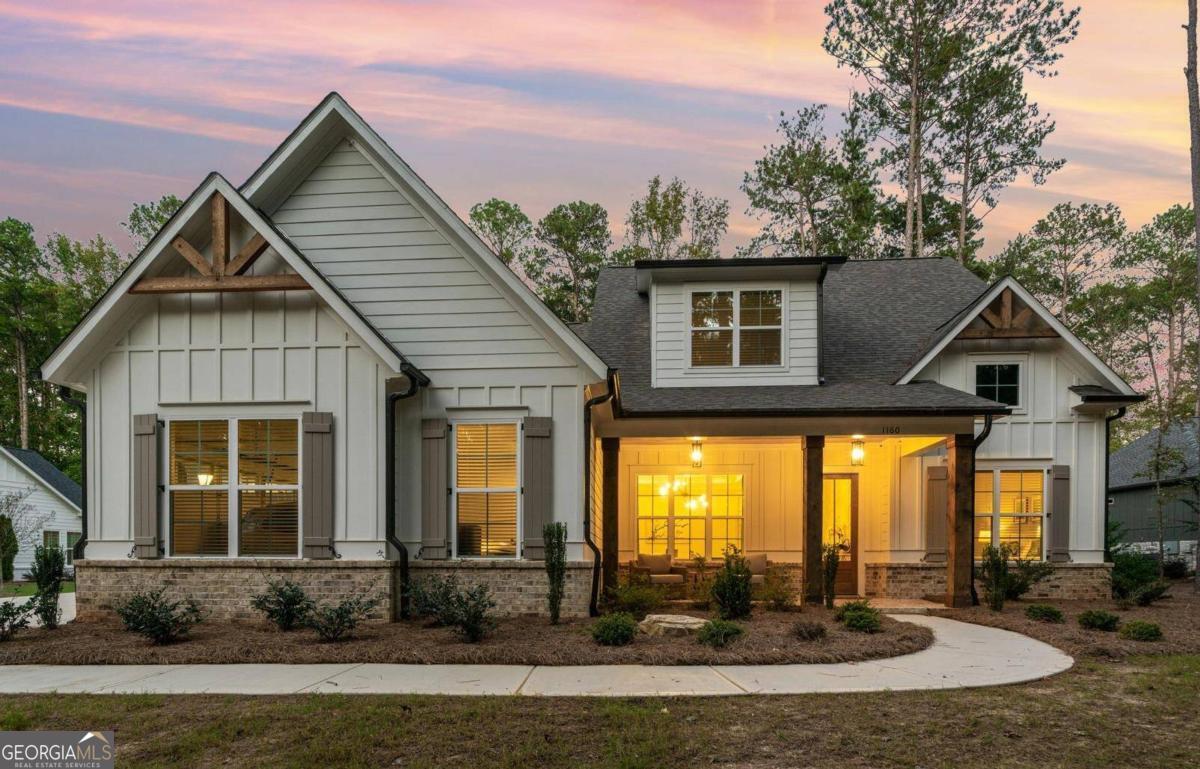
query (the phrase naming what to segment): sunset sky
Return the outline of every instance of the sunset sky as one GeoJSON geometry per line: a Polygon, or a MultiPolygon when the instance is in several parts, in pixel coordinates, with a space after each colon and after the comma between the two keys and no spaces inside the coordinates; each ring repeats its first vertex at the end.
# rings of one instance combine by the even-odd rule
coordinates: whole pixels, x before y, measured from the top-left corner
{"type": "MultiPolygon", "coordinates": [[[[618,238],[628,205],[652,174],[675,175],[732,203],[727,252],[757,231],[738,184],[773,134],[778,112],[826,102],[834,113],[845,105],[852,81],[821,49],[824,1],[492,2],[205,2],[0,2],[0,214],[31,221],[42,239],[55,229],[78,239],[99,233],[127,246],[119,226],[133,202],[188,192],[212,169],[239,183],[329,90],[338,90],[459,213],[491,195],[514,200],[536,219],[556,203],[581,198],[606,205],[618,238]]],[[[1080,36],[1066,50],[1058,78],[1031,83],[1032,95],[1059,124],[1046,149],[1069,163],[1040,189],[1020,181],[986,220],[987,252],[993,252],[1058,201],[1114,201],[1134,226],[1188,196],[1186,96],[1183,79],[1185,0],[1084,0],[1080,36]]]]}

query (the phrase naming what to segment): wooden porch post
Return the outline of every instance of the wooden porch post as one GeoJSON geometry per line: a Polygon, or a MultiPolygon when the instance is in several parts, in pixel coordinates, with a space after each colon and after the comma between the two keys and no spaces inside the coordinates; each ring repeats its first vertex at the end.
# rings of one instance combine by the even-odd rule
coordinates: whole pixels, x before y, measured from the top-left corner
{"type": "Polygon", "coordinates": [[[617,586],[619,551],[619,524],[618,517],[619,495],[619,437],[601,438],[602,482],[602,543],[601,547],[602,585],[605,593],[617,586]]]}
{"type": "Polygon", "coordinates": [[[947,607],[957,608],[972,606],[972,573],[973,559],[975,458],[976,441],[973,433],[954,435],[947,440],[948,462],[947,535],[947,589],[945,602],[947,607]]]}
{"type": "Polygon", "coordinates": [[[826,436],[811,435],[804,438],[804,549],[803,556],[804,578],[804,602],[811,605],[819,605],[822,600],[821,556],[823,501],[823,450],[826,436]]]}

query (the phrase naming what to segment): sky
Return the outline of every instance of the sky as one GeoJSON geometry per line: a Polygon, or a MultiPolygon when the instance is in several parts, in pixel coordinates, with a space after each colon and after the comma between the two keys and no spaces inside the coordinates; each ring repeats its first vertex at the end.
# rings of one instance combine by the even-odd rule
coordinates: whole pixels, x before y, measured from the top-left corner
{"type": "MultiPolygon", "coordinates": [[[[758,231],[738,185],[773,137],[779,114],[822,102],[838,113],[855,83],[821,48],[825,1],[677,0],[559,2],[459,0],[304,2],[273,0],[242,2],[120,0],[16,3],[0,0],[0,214],[32,222],[41,240],[55,230],[81,240],[99,234],[128,247],[120,226],[133,204],[171,193],[184,197],[213,169],[239,184],[329,90],[338,90],[459,214],[492,195],[517,202],[535,219],[560,202],[582,199],[606,205],[618,241],[627,208],[653,175],[674,176],[731,202],[730,230],[723,245],[727,254],[758,231]]],[[[1068,163],[1039,188],[1022,179],[1002,195],[1000,206],[985,219],[985,253],[993,253],[1058,202],[1116,202],[1134,227],[1189,196],[1186,97],[1183,73],[1186,0],[1084,0],[1080,36],[1067,47],[1056,78],[1029,82],[1031,95],[1059,126],[1044,149],[1068,163]]]]}

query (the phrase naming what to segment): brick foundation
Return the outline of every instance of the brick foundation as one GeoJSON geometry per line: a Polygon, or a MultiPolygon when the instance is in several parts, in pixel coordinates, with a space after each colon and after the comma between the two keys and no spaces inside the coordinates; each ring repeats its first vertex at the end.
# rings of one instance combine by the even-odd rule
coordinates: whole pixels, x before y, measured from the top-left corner
{"type": "MultiPolygon", "coordinates": [[[[864,593],[868,597],[943,600],[946,588],[945,565],[932,563],[866,563],[864,593]]],[[[1102,600],[1111,596],[1109,576],[1111,569],[1109,564],[1066,564],[1056,564],[1054,573],[1046,579],[1034,585],[1025,599],[1102,600]]]]}
{"type": "Polygon", "coordinates": [[[269,580],[287,579],[302,586],[311,598],[319,602],[337,601],[354,596],[373,596],[381,600],[370,619],[392,619],[394,608],[394,562],[387,561],[194,559],[131,560],[82,560],[75,563],[77,617],[86,620],[109,614],[115,606],[137,593],[164,588],[170,600],[194,599],[215,619],[259,619],[262,615],[251,607],[251,597],[264,591],[269,580]]]}
{"type": "MultiPolygon", "coordinates": [[[[417,581],[426,576],[455,576],[461,586],[484,584],[488,586],[497,605],[496,612],[500,616],[541,615],[547,614],[547,597],[548,583],[544,563],[539,561],[494,560],[429,561],[414,560],[410,562],[410,580],[417,581]]],[[[567,562],[565,585],[561,614],[564,618],[578,618],[588,616],[592,576],[591,564],[586,562],[567,562]]]]}

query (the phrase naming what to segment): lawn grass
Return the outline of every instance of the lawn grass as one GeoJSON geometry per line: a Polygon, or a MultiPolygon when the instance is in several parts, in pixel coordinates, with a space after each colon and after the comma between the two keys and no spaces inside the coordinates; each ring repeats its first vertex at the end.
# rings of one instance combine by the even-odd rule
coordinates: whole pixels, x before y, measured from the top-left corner
{"type": "Polygon", "coordinates": [[[1200,655],[1166,655],[1109,662],[1090,660],[1055,678],[1018,686],[936,692],[713,698],[564,699],[509,697],[482,698],[318,695],[277,697],[203,696],[22,695],[0,698],[0,729],[115,729],[119,766],[131,767],[245,766],[250,767],[615,767],[626,769],[728,765],[740,767],[1028,767],[1176,767],[1192,765],[1200,700],[1200,655]]]}
{"type": "MultiPolygon", "coordinates": [[[[10,582],[3,585],[0,589],[0,598],[33,596],[36,592],[36,584],[32,582],[10,582]]],[[[62,593],[75,593],[75,585],[74,581],[64,581],[62,584],[62,593]]]]}

